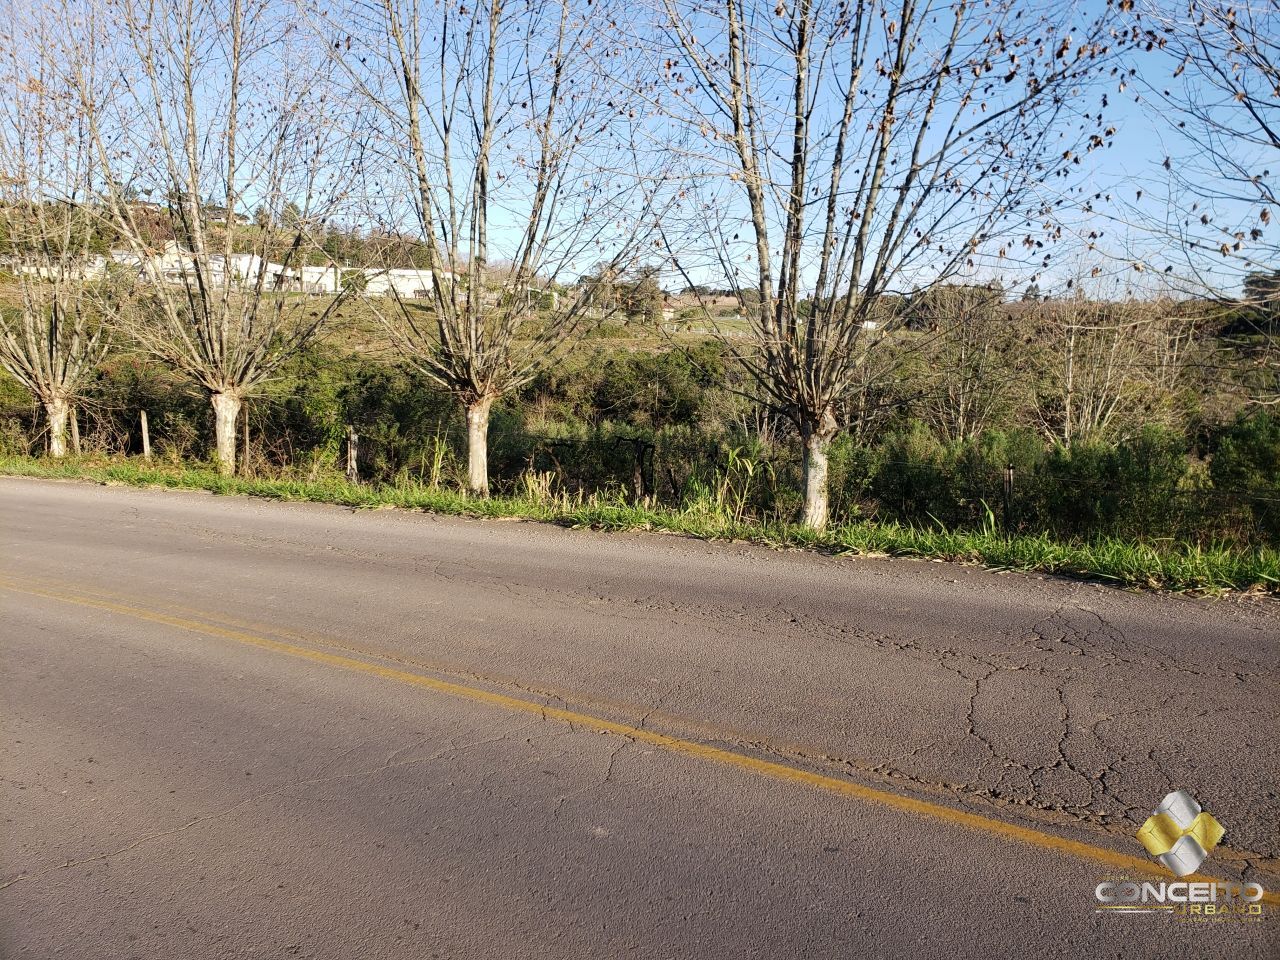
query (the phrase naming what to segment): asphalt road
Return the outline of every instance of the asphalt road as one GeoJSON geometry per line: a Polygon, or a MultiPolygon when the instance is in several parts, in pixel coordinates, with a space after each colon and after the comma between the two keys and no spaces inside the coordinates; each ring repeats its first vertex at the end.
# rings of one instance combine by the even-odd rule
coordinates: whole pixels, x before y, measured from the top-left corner
{"type": "Polygon", "coordinates": [[[1163,880],[1133,834],[1166,791],[1187,788],[1227,829],[1203,873],[1279,887],[1280,615],[1274,602],[1177,598],[940,563],[839,558],[649,535],[606,535],[554,527],[0,478],[1,789],[4,821],[0,948],[4,957],[559,958],[582,957],[1275,957],[1280,905],[1253,921],[1099,912],[1094,887],[1111,876],[1163,880]]]}

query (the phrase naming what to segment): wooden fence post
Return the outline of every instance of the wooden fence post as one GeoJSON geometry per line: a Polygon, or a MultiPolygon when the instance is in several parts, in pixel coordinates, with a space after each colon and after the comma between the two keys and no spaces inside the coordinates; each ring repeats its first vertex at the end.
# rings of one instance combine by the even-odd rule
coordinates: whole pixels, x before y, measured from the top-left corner
{"type": "Polygon", "coordinates": [[[358,437],[353,425],[348,425],[347,432],[346,471],[347,480],[352,483],[358,483],[358,437]]]}
{"type": "Polygon", "coordinates": [[[1011,535],[1012,522],[1011,517],[1014,474],[1014,466],[1010,463],[1005,467],[1003,493],[1004,497],[1003,508],[1003,516],[1005,536],[1007,540],[1011,535]]]}
{"type": "Polygon", "coordinates": [[[147,411],[141,409],[140,418],[141,432],[144,458],[149,461],[151,457],[151,449],[147,411]]]}

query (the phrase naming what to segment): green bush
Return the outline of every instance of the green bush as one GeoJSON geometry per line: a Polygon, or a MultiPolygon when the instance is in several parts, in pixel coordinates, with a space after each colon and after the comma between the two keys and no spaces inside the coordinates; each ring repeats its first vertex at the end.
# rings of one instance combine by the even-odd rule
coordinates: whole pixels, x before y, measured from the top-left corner
{"type": "Polygon", "coordinates": [[[1218,437],[1209,470],[1210,477],[1219,494],[1221,507],[1243,518],[1270,542],[1280,542],[1280,418],[1264,411],[1240,418],[1218,437]]]}
{"type": "Polygon", "coordinates": [[[868,509],[872,483],[876,474],[874,452],[866,446],[857,444],[849,434],[841,434],[832,442],[829,452],[829,488],[832,515],[839,520],[851,520],[862,516],[868,509]]]}
{"type": "Polygon", "coordinates": [[[146,410],[152,450],[156,456],[173,461],[202,460],[213,440],[212,412],[206,396],[184,378],[158,364],[149,363],[135,356],[121,355],[108,358],[86,388],[84,400],[78,405],[82,412],[82,439],[86,447],[104,453],[142,453],[140,413],[146,410]]]}
{"type": "MultiPolygon", "coordinates": [[[[1015,467],[1010,532],[1080,543],[1102,535],[1149,543],[1272,545],[1280,543],[1280,418],[1262,411],[1221,427],[1201,421],[1193,434],[1149,425],[1120,443],[1084,440],[1067,449],[1048,446],[1040,434],[1013,422],[962,442],[944,443],[913,413],[908,390],[900,389],[889,416],[873,423],[868,444],[840,434],[830,449],[830,496],[834,522],[847,523],[869,517],[915,529],[983,532],[991,516],[1001,521],[1005,467],[1015,467]]],[[[493,408],[488,459],[495,492],[523,496],[531,474],[556,497],[588,498],[598,493],[613,505],[643,494],[654,506],[709,505],[739,521],[788,522],[799,516],[802,483],[800,445],[793,426],[750,400],[750,378],[722,345],[710,342],[675,349],[588,342],[555,361],[493,408]]],[[[457,488],[467,456],[459,405],[445,390],[408,364],[342,351],[323,341],[312,344],[248,400],[249,472],[252,478],[311,482],[343,470],[347,424],[360,434],[360,476],[366,483],[457,488]]],[[[78,405],[86,453],[115,455],[140,453],[139,410],[148,411],[155,457],[177,465],[206,457],[213,434],[208,400],[198,388],[157,364],[121,353],[102,366],[78,405]]],[[[0,455],[40,453],[41,417],[24,390],[0,376],[0,455]]]]}
{"type": "Polygon", "coordinates": [[[1033,508],[1042,525],[1062,535],[1085,536],[1098,533],[1151,540],[1196,532],[1185,524],[1195,511],[1194,499],[1182,486],[1189,470],[1185,438],[1165,427],[1147,426],[1134,437],[1115,446],[1096,440],[1081,441],[1068,448],[1057,447],[1048,454],[1032,495],[1033,508]]]}
{"type": "Polygon", "coordinates": [[[1016,528],[1034,527],[1035,515],[1019,507],[1029,499],[1027,493],[1035,490],[1037,478],[1046,458],[1044,443],[1036,434],[1023,428],[1010,431],[989,431],[952,448],[953,468],[951,485],[954,500],[946,518],[951,526],[981,527],[989,510],[1003,521],[1005,472],[1008,465],[1014,468],[1010,523],[1016,528]]]}
{"type": "Polygon", "coordinates": [[[1176,538],[1180,530],[1193,529],[1196,516],[1195,502],[1183,487],[1189,471],[1185,437],[1168,427],[1148,425],[1133,438],[1115,447],[1108,458],[1109,489],[1105,492],[1109,513],[1107,534],[1147,540],[1176,538]]]}
{"type": "Polygon", "coordinates": [[[923,520],[951,513],[947,509],[950,489],[947,451],[943,445],[923,423],[914,420],[907,426],[888,433],[876,450],[874,477],[870,486],[881,512],[906,520],[923,520]]]}

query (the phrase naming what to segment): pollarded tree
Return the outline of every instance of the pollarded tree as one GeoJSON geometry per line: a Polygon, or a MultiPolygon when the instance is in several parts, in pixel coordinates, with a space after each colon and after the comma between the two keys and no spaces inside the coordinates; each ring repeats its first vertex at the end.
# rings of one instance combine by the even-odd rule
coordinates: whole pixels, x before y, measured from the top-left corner
{"type": "Polygon", "coordinates": [[[74,400],[108,348],[111,333],[105,321],[120,305],[107,270],[96,218],[84,205],[92,200],[96,177],[95,155],[72,100],[57,85],[59,44],[53,41],[49,24],[27,12],[11,11],[0,45],[5,52],[0,77],[7,92],[0,107],[0,267],[13,276],[0,300],[0,366],[30,391],[46,412],[49,454],[59,458],[66,454],[67,423],[74,400]]]}
{"type": "MultiPolygon", "coordinates": [[[[84,70],[74,69],[70,78],[102,166],[101,204],[127,255],[120,258],[145,281],[146,300],[129,315],[128,333],[150,354],[185,374],[208,395],[214,414],[217,465],[224,474],[234,472],[236,420],[243,401],[305,344],[346,295],[334,269],[303,270],[318,246],[319,225],[334,214],[355,174],[359,143],[341,134],[349,112],[325,78],[330,59],[301,24],[308,11],[288,0],[142,0],[103,6],[95,16],[110,40],[113,72],[131,79],[107,99],[96,95],[84,70]],[[321,299],[298,296],[301,292],[321,293],[321,299]]],[[[68,37],[79,36],[74,3],[68,6],[68,37]]]]}
{"type": "Polygon", "coordinates": [[[490,410],[497,399],[530,380],[589,318],[600,320],[600,292],[620,276],[651,230],[658,180],[643,175],[644,153],[636,147],[636,131],[643,121],[629,104],[624,77],[632,68],[629,46],[599,43],[596,23],[610,18],[609,4],[574,0],[482,0],[478,3],[377,0],[351,5],[339,29],[334,16],[324,20],[336,56],[378,118],[375,136],[388,169],[376,177],[372,195],[391,199],[379,216],[414,234],[425,283],[408,278],[415,297],[406,297],[395,283],[388,284],[392,303],[370,299],[403,355],[456,398],[466,413],[470,491],[482,496],[489,492],[487,457],[490,410]],[[568,284],[592,264],[601,264],[592,283],[568,284]]]}
{"type": "MultiPolygon", "coordinates": [[[[1047,264],[1045,246],[1058,236],[1054,210],[1081,155],[1104,145],[1112,132],[1100,115],[1086,114],[1076,98],[1130,36],[1111,29],[1107,13],[1092,21],[1081,19],[1070,6],[1028,6],[1018,0],[927,2],[923,0],[659,0],[660,60],[666,90],[662,106],[703,142],[699,157],[688,147],[693,185],[729,184],[698,190],[697,222],[714,231],[710,262],[737,288],[751,328],[749,348],[730,338],[768,400],[794,423],[805,447],[804,523],[819,529],[828,522],[827,450],[841,426],[840,412],[873,352],[902,322],[884,307],[894,290],[929,286],[966,271],[1006,270],[1014,258],[1047,264]]],[[[679,251],[688,273],[709,267],[692,264],[696,242],[679,251]]]]}

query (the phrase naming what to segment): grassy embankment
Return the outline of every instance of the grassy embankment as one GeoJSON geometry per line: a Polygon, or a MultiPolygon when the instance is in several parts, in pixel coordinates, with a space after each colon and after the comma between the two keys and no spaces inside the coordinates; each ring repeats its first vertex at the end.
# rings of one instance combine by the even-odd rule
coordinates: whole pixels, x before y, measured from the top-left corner
{"type": "Polygon", "coordinates": [[[63,461],[18,457],[0,457],[0,475],[86,479],[99,482],[245,495],[283,500],[333,503],[356,508],[396,507],[459,516],[526,519],[594,529],[663,531],[707,539],[748,541],[779,548],[806,548],[846,554],[880,554],[980,563],[992,568],[1043,572],[1104,581],[1121,586],[1210,593],[1240,591],[1280,596],[1280,550],[1248,550],[1178,544],[1147,544],[1108,538],[1072,543],[1060,542],[1045,534],[1004,536],[991,521],[982,531],[953,531],[891,523],[862,522],[835,526],[819,535],[793,523],[739,521],[730,506],[712,497],[677,508],[637,507],[615,497],[576,498],[549,494],[531,482],[521,494],[473,499],[453,489],[412,484],[394,485],[351,484],[339,476],[314,480],[227,478],[207,469],[115,459],[86,458],[63,461]]]}

